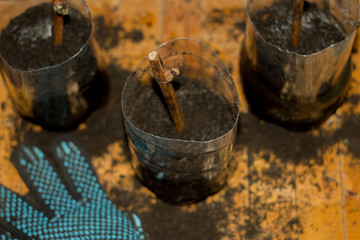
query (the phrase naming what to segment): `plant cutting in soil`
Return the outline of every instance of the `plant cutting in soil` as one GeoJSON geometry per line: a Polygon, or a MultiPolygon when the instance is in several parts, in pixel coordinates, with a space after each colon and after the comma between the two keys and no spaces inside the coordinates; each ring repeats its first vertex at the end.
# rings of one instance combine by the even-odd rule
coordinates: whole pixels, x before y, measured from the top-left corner
{"type": "MultiPolygon", "coordinates": [[[[284,89],[291,89],[293,82],[287,80],[286,74],[292,76],[299,73],[292,72],[286,73],[287,69],[291,69],[290,64],[293,55],[289,52],[293,52],[303,55],[317,54],[328,47],[346,39],[346,32],[344,26],[329,11],[323,10],[315,3],[294,0],[292,4],[285,1],[260,9],[251,17],[256,32],[262,38],[256,38],[254,43],[257,47],[254,53],[258,60],[254,66],[247,52],[242,50],[240,69],[245,93],[252,111],[264,119],[272,121],[289,128],[303,130],[318,124],[328,117],[341,102],[345,95],[349,76],[350,66],[349,61],[336,76],[325,79],[319,83],[320,87],[313,92],[315,100],[308,100],[300,97],[299,92],[307,90],[298,88],[298,95],[289,90],[284,93],[284,89]],[[292,15],[288,10],[293,9],[292,15]],[[339,82],[341,85],[332,85],[339,82]]],[[[316,65],[314,69],[316,73],[316,65]]]]}
{"type": "Polygon", "coordinates": [[[292,24],[291,41],[290,45],[293,49],[294,48],[298,46],[300,42],[301,24],[302,16],[303,12],[303,8],[304,0],[293,0],[293,7],[292,24]]]}
{"type": "MultiPolygon", "coordinates": [[[[174,77],[174,73],[176,73],[176,69],[171,71],[165,68],[158,52],[154,50],[154,51],[150,52],[148,56],[150,64],[152,69],[152,73],[154,77],[159,85],[161,89],[162,94],[164,95],[167,106],[170,113],[173,121],[177,129],[180,133],[185,130],[186,126],[183,115],[171,81],[174,77]]],[[[177,72],[178,74],[178,69],[177,72]]]]}
{"type": "Polygon", "coordinates": [[[62,0],[53,0],[54,16],[53,36],[53,42],[54,46],[58,46],[62,44],[63,38],[64,16],[68,15],[69,11],[69,6],[65,4],[64,4],[62,0]]]}
{"type": "Polygon", "coordinates": [[[124,91],[132,91],[133,98],[126,101],[134,101],[131,109],[126,110],[126,114],[131,122],[138,128],[144,131],[161,137],[186,140],[205,141],[217,138],[229,131],[233,126],[236,120],[232,106],[226,98],[214,90],[204,81],[192,78],[181,72],[178,75],[174,75],[172,82],[182,113],[187,125],[184,131],[180,132],[175,128],[167,107],[166,102],[159,86],[155,81],[150,84],[143,84],[140,80],[129,82],[124,91]]]}
{"type": "Polygon", "coordinates": [[[239,102],[234,83],[223,65],[216,65],[218,59],[217,55],[200,42],[189,39],[178,39],[161,46],[166,54],[164,64],[157,50],[151,52],[147,57],[148,62],[143,61],[129,77],[124,88],[122,106],[133,166],[140,180],[162,199],[172,203],[183,204],[197,201],[220,190],[226,183],[232,172],[232,166],[233,162],[232,151],[235,139],[239,109],[239,102]]]}
{"type": "Polygon", "coordinates": [[[47,3],[29,8],[20,15],[12,19],[5,29],[2,30],[0,38],[0,48],[1,54],[8,64],[17,69],[26,70],[31,70],[55,65],[61,63],[74,56],[84,45],[89,38],[91,31],[91,22],[77,10],[73,8],[67,15],[62,17],[64,19],[62,44],[54,48],[53,41],[53,21],[54,13],[53,4],[47,3]]]}
{"type": "Polygon", "coordinates": [[[289,9],[294,8],[294,7],[287,3],[278,3],[260,10],[256,14],[253,19],[254,26],[264,40],[277,46],[286,51],[293,51],[300,54],[311,54],[320,51],[333,44],[343,40],[346,38],[345,30],[340,22],[331,14],[317,7],[316,4],[304,1],[303,7],[303,11],[299,10],[300,4],[297,3],[298,0],[294,0],[295,9],[293,15],[289,14],[289,9]],[[296,44],[292,46],[293,39],[296,44]],[[300,16],[300,11],[303,14],[300,16]]]}
{"type": "Polygon", "coordinates": [[[57,13],[63,21],[62,26],[61,43],[54,47],[54,41],[57,30],[54,24],[54,5],[50,3],[44,3],[29,8],[19,15],[11,19],[8,25],[2,30],[0,38],[0,49],[5,71],[8,78],[8,90],[17,110],[24,116],[45,127],[57,129],[63,129],[74,127],[88,115],[101,101],[105,83],[99,69],[97,60],[90,41],[92,26],[91,20],[75,8],[69,9],[66,5],[58,6],[57,13]]]}

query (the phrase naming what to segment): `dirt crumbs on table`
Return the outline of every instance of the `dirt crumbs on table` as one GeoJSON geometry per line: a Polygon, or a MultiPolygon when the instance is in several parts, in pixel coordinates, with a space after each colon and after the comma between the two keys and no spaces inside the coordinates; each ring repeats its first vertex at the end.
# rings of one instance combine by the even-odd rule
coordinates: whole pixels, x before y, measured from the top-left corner
{"type": "Polygon", "coordinates": [[[112,22],[107,22],[104,16],[98,16],[94,18],[96,33],[95,32],[95,37],[100,46],[101,47],[107,50],[108,50],[115,47],[119,44],[120,38],[120,33],[124,32],[124,29],[121,22],[115,25],[114,26],[112,22]]]}

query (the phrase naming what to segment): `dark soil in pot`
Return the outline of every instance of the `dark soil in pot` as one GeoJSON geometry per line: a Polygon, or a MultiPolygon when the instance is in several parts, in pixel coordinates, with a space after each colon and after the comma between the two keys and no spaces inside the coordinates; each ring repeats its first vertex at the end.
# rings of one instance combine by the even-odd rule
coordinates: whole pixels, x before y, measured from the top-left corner
{"type": "Polygon", "coordinates": [[[233,126],[235,122],[235,118],[231,104],[222,96],[202,81],[190,78],[186,76],[181,76],[176,78],[173,84],[186,124],[185,132],[179,133],[175,127],[172,121],[160,89],[154,80],[152,85],[138,84],[137,89],[137,94],[133,96],[136,103],[128,113],[126,113],[129,119],[138,129],[162,137],[176,139],[202,141],[211,140],[221,136],[230,130],[233,126]]]}
{"type": "Polygon", "coordinates": [[[59,46],[53,47],[53,8],[52,4],[43,4],[27,9],[25,12],[11,20],[5,29],[1,32],[0,39],[0,50],[1,54],[11,66],[18,69],[25,70],[41,68],[58,64],[70,58],[76,54],[86,42],[89,38],[91,30],[91,21],[87,19],[75,9],[71,7],[69,15],[64,17],[64,24],[63,43],[59,46]]]}
{"type": "Polygon", "coordinates": [[[321,50],[346,38],[345,30],[343,28],[340,22],[332,15],[320,9],[314,4],[305,1],[302,19],[302,25],[300,39],[300,43],[298,47],[293,50],[290,46],[290,42],[292,18],[291,10],[292,6],[291,1],[289,4],[281,3],[263,9],[256,14],[253,19],[253,24],[264,40],[277,46],[284,50],[294,51],[300,54],[310,54],[321,50]]]}

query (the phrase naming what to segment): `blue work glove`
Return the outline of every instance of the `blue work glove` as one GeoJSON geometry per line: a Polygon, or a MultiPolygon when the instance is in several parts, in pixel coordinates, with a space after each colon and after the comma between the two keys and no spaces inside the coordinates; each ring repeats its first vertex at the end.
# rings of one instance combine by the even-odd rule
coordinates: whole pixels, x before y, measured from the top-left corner
{"type": "Polygon", "coordinates": [[[93,240],[98,239],[102,240],[109,239],[138,240],[145,239],[139,217],[133,213],[122,212],[109,200],[99,184],[91,166],[88,162],[86,157],[79,147],[69,140],[61,140],[59,145],[55,147],[55,163],[61,169],[60,173],[64,182],[60,181],[60,176],[56,173],[42,151],[38,147],[21,145],[16,148],[12,156],[12,160],[28,187],[37,204],[42,209],[36,209],[35,204],[32,205],[0,184],[0,240],[27,239],[37,239],[56,240],[71,239],[75,240],[86,239],[93,240]]]}

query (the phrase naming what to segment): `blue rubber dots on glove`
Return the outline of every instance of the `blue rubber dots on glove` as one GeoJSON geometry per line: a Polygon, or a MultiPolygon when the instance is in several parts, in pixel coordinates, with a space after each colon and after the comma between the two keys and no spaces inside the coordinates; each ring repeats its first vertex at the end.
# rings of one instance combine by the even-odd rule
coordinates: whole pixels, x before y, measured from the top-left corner
{"type": "Polygon", "coordinates": [[[0,240],[18,240],[20,239],[13,237],[10,233],[6,232],[8,233],[0,233],[0,240]]]}
{"type": "Polygon", "coordinates": [[[38,147],[22,145],[16,148],[12,157],[13,162],[29,188],[31,194],[41,209],[37,209],[0,184],[0,223],[8,232],[0,234],[0,240],[27,239],[44,239],[48,240],[59,239],[92,239],[111,239],[138,240],[145,239],[140,219],[137,215],[121,211],[110,201],[98,182],[93,170],[83,150],[79,146],[68,140],[61,140],[54,149],[56,165],[60,167],[60,176],[46,158],[43,152],[38,147]],[[65,181],[60,180],[62,176],[65,181]]]}

